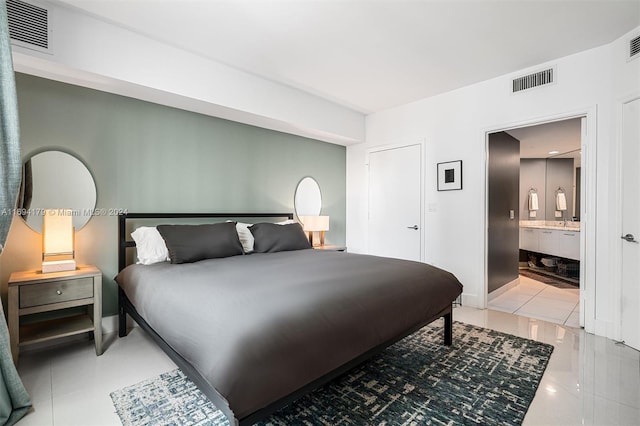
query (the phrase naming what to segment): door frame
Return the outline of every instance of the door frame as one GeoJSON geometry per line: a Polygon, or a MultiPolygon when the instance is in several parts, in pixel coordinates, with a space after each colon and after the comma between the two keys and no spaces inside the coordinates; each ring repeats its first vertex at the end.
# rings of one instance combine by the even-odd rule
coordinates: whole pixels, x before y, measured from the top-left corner
{"type": "Polygon", "coordinates": [[[426,139],[422,138],[414,142],[398,143],[385,144],[366,149],[365,164],[367,168],[367,178],[366,182],[367,194],[367,253],[369,253],[370,241],[369,225],[370,207],[370,155],[373,153],[414,146],[419,146],[420,150],[420,219],[419,227],[420,235],[420,262],[425,262],[426,253],[425,252],[425,243],[426,239],[425,224],[425,173],[426,139]]]}
{"type": "MultiPolygon", "coordinates": [[[[623,197],[622,190],[622,185],[623,125],[623,119],[624,105],[640,99],[640,92],[634,92],[634,93],[618,99],[616,103],[616,134],[615,138],[617,151],[616,160],[616,172],[615,179],[617,188],[615,192],[615,204],[617,211],[614,215],[614,226],[612,229],[618,230],[619,235],[624,235],[623,230],[622,211],[623,207],[622,202],[623,197]]],[[[613,311],[613,340],[622,341],[622,308],[623,286],[622,278],[623,274],[623,259],[622,255],[623,247],[623,241],[619,238],[619,244],[612,244],[613,258],[617,260],[617,265],[613,264],[612,273],[614,274],[613,299],[616,307],[613,311]]]]}
{"type": "Polygon", "coordinates": [[[580,288],[580,324],[588,332],[594,333],[595,329],[595,300],[596,266],[595,258],[597,215],[596,207],[597,191],[596,179],[597,173],[597,163],[596,159],[597,147],[597,106],[593,105],[571,111],[515,121],[508,123],[491,126],[484,129],[481,136],[484,141],[484,148],[481,168],[484,172],[485,183],[483,187],[484,211],[484,275],[483,290],[480,296],[481,307],[486,310],[488,299],[488,194],[488,166],[489,134],[519,128],[576,118],[585,118],[587,128],[583,129],[582,152],[581,223],[580,236],[581,267],[580,288]]]}

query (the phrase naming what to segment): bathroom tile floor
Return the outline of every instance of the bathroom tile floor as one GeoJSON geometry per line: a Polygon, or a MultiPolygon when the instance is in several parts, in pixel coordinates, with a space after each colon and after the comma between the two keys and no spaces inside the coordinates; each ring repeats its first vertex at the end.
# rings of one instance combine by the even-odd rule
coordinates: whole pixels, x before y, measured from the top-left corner
{"type": "Polygon", "coordinates": [[[488,309],[521,315],[571,327],[579,327],[579,289],[562,289],[554,287],[524,276],[520,276],[520,283],[502,294],[492,299],[488,304],[488,309]]]}

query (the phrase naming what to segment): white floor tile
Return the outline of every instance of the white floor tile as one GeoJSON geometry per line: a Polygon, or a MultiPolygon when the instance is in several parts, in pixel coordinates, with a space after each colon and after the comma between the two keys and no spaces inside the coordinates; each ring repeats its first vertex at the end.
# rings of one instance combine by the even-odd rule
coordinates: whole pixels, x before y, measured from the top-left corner
{"type": "Polygon", "coordinates": [[[574,309],[567,319],[564,324],[569,327],[573,327],[578,328],[580,327],[580,316],[579,312],[574,309]]]}
{"type": "Polygon", "coordinates": [[[516,307],[507,305],[505,306],[496,305],[492,304],[488,304],[488,308],[495,311],[499,311],[507,313],[512,313],[518,308],[516,307]]]}
{"type": "Polygon", "coordinates": [[[32,401],[40,401],[44,399],[50,399],[52,383],[49,358],[45,354],[39,353],[32,356],[21,356],[18,363],[18,372],[27,391],[31,397],[32,401]]]}
{"type": "Polygon", "coordinates": [[[579,290],[567,289],[561,289],[549,286],[536,295],[536,298],[540,298],[556,300],[570,301],[576,303],[579,299],[579,290]]]}
{"type": "Polygon", "coordinates": [[[538,298],[536,297],[525,304],[514,313],[519,315],[528,316],[547,320],[550,319],[556,322],[564,323],[575,307],[576,302],[569,302],[561,300],[546,299],[538,298]]]}
{"type": "Polygon", "coordinates": [[[531,300],[534,296],[525,294],[512,293],[501,295],[495,298],[488,303],[489,308],[513,313],[514,312],[521,307],[526,303],[531,300]]]}
{"type": "Polygon", "coordinates": [[[574,327],[579,327],[579,289],[562,289],[551,286],[527,277],[521,276],[519,284],[503,293],[488,303],[488,308],[504,312],[509,312],[529,317],[574,327]]]}
{"type": "Polygon", "coordinates": [[[60,397],[53,397],[53,416],[55,425],[76,426],[100,426],[121,425],[120,419],[116,413],[109,394],[106,390],[100,391],[95,390],[93,391],[79,390],[60,397]],[[78,401],[83,401],[79,405],[78,401]]]}
{"type": "MultiPolygon", "coordinates": [[[[538,319],[505,312],[459,307],[453,313],[455,320],[508,333],[554,345],[554,351],[534,399],[524,421],[523,425],[637,425],[640,418],[640,352],[607,339],[588,334],[582,330],[538,319]]],[[[101,357],[96,357],[91,342],[80,342],[57,348],[21,355],[19,370],[34,400],[35,409],[19,422],[19,426],[67,426],[120,425],[109,395],[113,391],[173,369],[175,365],[142,330],[136,328],[121,340],[108,335],[108,348],[101,357]]],[[[571,315],[577,314],[574,308],[571,315]]]]}
{"type": "Polygon", "coordinates": [[[520,284],[513,289],[511,289],[523,294],[536,295],[545,289],[547,287],[543,284],[532,280],[526,281],[521,280],[520,284]]]}
{"type": "Polygon", "coordinates": [[[54,426],[53,413],[53,403],[50,397],[44,399],[32,400],[33,405],[32,410],[17,423],[20,426],[54,426]]]}

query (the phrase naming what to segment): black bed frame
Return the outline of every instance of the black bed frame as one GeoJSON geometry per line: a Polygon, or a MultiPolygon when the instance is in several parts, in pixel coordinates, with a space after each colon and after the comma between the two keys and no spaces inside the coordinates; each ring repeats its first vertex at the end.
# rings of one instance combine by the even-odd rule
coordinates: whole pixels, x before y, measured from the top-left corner
{"type": "MultiPolygon", "coordinates": [[[[452,345],[452,304],[428,320],[407,331],[403,334],[381,344],[303,387],[261,409],[254,412],[242,418],[237,419],[223,396],[214,388],[178,353],[141,317],[122,289],[118,287],[118,306],[119,337],[127,336],[126,319],[128,313],[137,324],[151,336],[160,347],[176,364],[187,377],[193,381],[196,385],[229,420],[232,425],[250,425],[267,417],[274,412],[343,374],[405,337],[413,333],[428,324],[442,317],[444,321],[444,344],[448,346],[452,345]]],[[[121,213],[118,218],[118,270],[120,271],[126,267],[126,256],[127,248],[135,247],[135,242],[127,240],[126,224],[128,219],[178,219],[191,218],[195,219],[210,218],[224,219],[235,218],[284,218],[293,219],[293,213],[121,213]]]]}

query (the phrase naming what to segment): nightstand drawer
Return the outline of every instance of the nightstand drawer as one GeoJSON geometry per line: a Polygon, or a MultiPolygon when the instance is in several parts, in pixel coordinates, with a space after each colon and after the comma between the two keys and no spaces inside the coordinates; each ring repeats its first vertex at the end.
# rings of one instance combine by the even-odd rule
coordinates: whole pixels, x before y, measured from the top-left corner
{"type": "Polygon", "coordinates": [[[21,286],[19,293],[19,305],[21,309],[26,308],[43,305],[64,302],[94,297],[93,292],[94,285],[92,276],[84,278],[72,279],[61,281],[54,281],[36,284],[21,286]]]}

